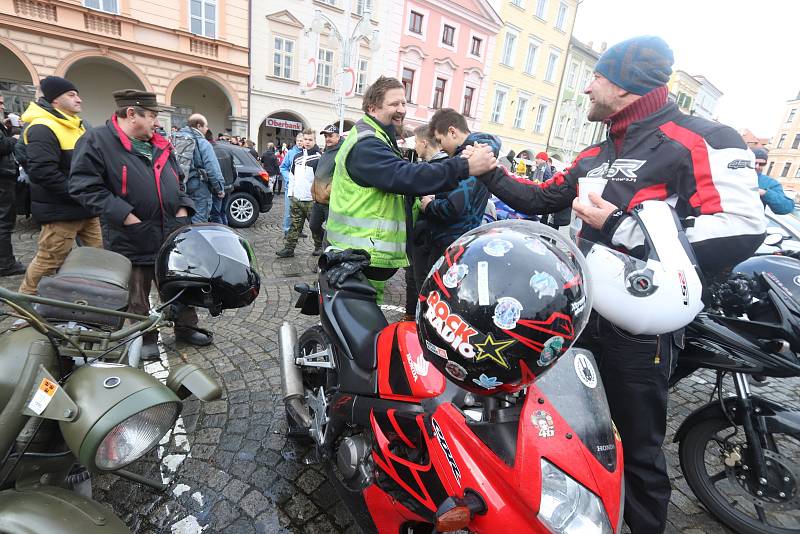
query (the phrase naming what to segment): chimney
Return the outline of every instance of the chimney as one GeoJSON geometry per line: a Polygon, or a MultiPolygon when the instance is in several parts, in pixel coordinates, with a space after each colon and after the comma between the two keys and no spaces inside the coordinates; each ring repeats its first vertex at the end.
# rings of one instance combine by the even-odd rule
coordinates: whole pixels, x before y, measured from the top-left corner
{"type": "Polygon", "coordinates": [[[607,42],[605,41],[604,40],[601,44],[600,52],[602,53],[606,51],[607,47],[607,42]]]}

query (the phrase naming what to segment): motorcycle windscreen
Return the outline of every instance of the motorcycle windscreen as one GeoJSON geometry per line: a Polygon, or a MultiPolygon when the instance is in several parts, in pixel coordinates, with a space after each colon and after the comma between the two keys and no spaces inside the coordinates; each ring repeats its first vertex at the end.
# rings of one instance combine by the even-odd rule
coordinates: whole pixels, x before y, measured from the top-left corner
{"type": "Polygon", "coordinates": [[[615,433],[604,389],[595,360],[591,352],[585,349],[571,348],[554,365],[536,381],[536,385],[547,397],[596,459],[610,472],[615,472],[617,465],[617,457],[615,433]]]}

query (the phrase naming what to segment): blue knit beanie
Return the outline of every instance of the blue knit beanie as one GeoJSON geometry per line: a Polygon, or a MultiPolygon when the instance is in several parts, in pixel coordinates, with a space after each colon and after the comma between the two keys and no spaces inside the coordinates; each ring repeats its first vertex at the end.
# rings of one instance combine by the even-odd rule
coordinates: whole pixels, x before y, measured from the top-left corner
{"type": "Polygon", "coordinates": [[[617,44],[605,51],[599,59],[595,67],[595,71],[619,87],[630,93],[638,95],[644,95],[656,88],[667,84],[671,74],[674,60],[672,51],[664,40],[655,36],[638,36],[617,44]]]}

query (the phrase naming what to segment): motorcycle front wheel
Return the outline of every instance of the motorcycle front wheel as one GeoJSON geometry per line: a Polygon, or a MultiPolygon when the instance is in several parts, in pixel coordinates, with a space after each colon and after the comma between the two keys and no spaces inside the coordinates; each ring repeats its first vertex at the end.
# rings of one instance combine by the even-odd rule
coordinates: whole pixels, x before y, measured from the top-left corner
{"type": "Polygon", "coordinates": [[[737,429],[724,417],[700,421],[691,427],[680,444],[679,453],[681,468],[688,484],[697,497],[716,518],[736,532],[743,534],[800,534],[800,464],[796,463],[800,455],[800,441],[797,437],[783,434],[767,434],[764,460],[767,467],[766,483],[761,483],[755,475],[753,467],[755,463],[742,428],[737,429]]]}

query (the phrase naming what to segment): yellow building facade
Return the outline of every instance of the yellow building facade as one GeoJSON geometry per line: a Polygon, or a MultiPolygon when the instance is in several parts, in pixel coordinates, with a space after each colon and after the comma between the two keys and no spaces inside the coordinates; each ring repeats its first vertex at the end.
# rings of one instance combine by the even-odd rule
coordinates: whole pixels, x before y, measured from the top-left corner
{"type": "Polygon", "coordinates": [[[488,88],[480,124],[481,130],[499,136],[502,141],[501,153],[506,154],[510,149],[522,158],[533,159],[536,153],[546,149],[565,67],[570,40],[578,4],[577,0],[498,0],[492,4],[505,24],[497,36],[489,73],[488,88]]]}
{"type": "Polygon", "coordinates": [[[800,189],[800,92],[796,97],[786,103],[776,132],[768,146],[769,157],[765,174],[778,179],[785,184],[791,184],[795,190],[800,189]]]}

